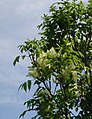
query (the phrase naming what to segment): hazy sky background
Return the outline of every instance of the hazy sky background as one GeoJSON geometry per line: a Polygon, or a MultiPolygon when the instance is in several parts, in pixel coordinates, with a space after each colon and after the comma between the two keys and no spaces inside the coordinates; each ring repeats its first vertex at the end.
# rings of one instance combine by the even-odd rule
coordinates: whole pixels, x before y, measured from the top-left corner
{"type": "MultiPolygon", "coordinates": [[[[49,11],[49,6],[53,3],[61,0],[0,0],[0,119],[18,119],[19,115],[24,109],[23,105],[22,105],[24,101],[31,97],[32,93],[27,93],[27,94],[22,91],[19,91],[18,93],[18,88],[21,83],[26,80],[27,80],[26,76],[27,72],[27,67],[29,64],[29,62],[23,62],[23,61],[15,66],[15,68],[12,64],[12,63],[14,59],[19,53],[17,46],[23,43],[26,39],[26,38],[33,39],[34,37],[38,37],[37,33],[38,33],[37,27],[35,27],[41,23],[41,16],[49,11]]],[[[28,114],[25,119],[30,119],[28,114]]],[[[34,114],[32,113],[31,113],[32,115],[34,114]]]]}

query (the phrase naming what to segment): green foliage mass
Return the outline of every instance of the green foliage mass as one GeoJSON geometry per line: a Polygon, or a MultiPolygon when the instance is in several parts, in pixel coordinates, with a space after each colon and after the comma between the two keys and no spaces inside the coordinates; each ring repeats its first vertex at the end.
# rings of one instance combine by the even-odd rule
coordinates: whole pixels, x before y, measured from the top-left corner
{"type": "Polygon", "coordinates": [[[21,56],[17,56],[15,60],[14,61],[14,66],[18,61],[19,63],[20,58],[24,59],[28,57],[29,59],[30,57],[31,64],[28,68],[28,75],[31,79],[27,81],[20,85],[19,89],[24,89],[24,91],[30,90],[31,92],[31,84],[37,85],[36,86],[36,87],[33,97],[24,103],[25,106],[26,104],[27,109],[19,116],[23,118],[27,111],[35,111],[36,115],[31,119],[88,119],[92,119],[92,0],[89,0],[87,4],[85,5],[82,1],[78,2],[79,1],[74,0],[71,2],[67,1],[69,0],[63,0],[65,1],[58,2],[52,5],[50,8],[49,14],[46,15],[46,14],[42,17],[43,21],[38,27],[42,31],[39,33],[41,37],[40,40],[35,39],[33,40],[29,40],[25,41],[24,45],[19,45],[19,49],[22,55],[21,56]]]}

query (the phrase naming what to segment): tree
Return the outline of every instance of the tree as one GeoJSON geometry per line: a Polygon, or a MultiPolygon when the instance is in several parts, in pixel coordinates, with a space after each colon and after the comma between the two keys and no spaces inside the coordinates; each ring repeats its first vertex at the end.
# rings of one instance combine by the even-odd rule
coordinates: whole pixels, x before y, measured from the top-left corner
{"type": "Polygon", "coordinates": [[[27,111],[36,111],[36,116],[31,119],[37,119],[35,118],[42,119],[92,119],[92,0],[89,0],[87,4],[85,5],[82,1],[78,2],[74,0],[71,3],[67,0],[59,2],[58,2],[54,4],[50,7],[50,14],[46,14],[42,17],[43,21],[38,27],[38,28],[42,30],[40,33],[41,38],[37,40],[38,39],[31,40],[27,40],[24,44],[19,46],[19,49],[21,53],[21,56],[17,56],[14,61],[14,65],[15,65],[17,61],[18,63],[20,58],[25,59],[23,58],[29,57],[31,62],[31,64],[28,68],[28,75],[31,79],[27,81],[20,85],[19,89],[24,89],[25,91],[30,90],[31,90],[31,84],[36,86],[36,88],[33,97],[24,103],[25,106],[26,104],[27,109],[19,116],[23,118],[27,111]]]}

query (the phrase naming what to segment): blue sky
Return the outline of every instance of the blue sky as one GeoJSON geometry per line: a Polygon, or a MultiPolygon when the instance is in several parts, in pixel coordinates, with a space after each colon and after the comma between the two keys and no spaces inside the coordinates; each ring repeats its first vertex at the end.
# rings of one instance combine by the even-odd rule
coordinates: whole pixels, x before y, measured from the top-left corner
{"type": "MultiPolygon", "coordinates": [[[[37,27],[36,26],[41,23],[41,16],[45,13],[47,13],[51,4],[60,0],[0,0],[0,44],[0,119],[18,119],[20,113],[24,110],[23,103],[26,100],[32,95],[32,92],[27,94],[21,91],[18,92],[18,88],[21,83],[26,80],[27,80],[26,76],[27,72],[27,67],[29,64],[29,62],[27,61],[23,62],[23,61],[15,66],[15,68],[12,64],[12,63],[14,59],[19,53],[18,49],[17,48],[18,45],[23,43],[26,39],[26,38],[33,39],[34,37],[38,37],[37,33],[38,33],[37,27]]],[[[30,119],[28,118],[32,116],[27,115],[25,119],[30,119]]],[[[33,115],[33,113],[30,114],[33,115]]]]}

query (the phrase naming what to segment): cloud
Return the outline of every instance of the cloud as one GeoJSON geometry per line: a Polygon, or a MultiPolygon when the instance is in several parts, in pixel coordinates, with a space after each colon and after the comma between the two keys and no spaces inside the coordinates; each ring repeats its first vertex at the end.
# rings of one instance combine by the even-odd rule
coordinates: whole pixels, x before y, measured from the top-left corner
{"type": "Polygon", "coordinates": [[[35,14],[37,15],[37,13],[42,13],[43,11],[46,12],[45,10],[47,10],[47,9],[52,3],[53,2],[57,1],[55,0],[49,0],[51,1],[47,0],[33,0],[35,1],[29,0],[23,0],[19,6],[16,8],[18,9],[16,9],[18,14],[21,14],[22,12],[22,15],[26,13],[26,14],[30,13],[30,15],[34,15],[32,14],[36,15],[35,14]]]}

